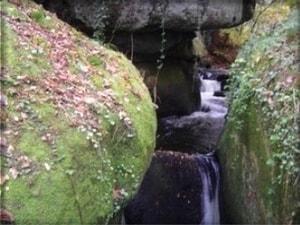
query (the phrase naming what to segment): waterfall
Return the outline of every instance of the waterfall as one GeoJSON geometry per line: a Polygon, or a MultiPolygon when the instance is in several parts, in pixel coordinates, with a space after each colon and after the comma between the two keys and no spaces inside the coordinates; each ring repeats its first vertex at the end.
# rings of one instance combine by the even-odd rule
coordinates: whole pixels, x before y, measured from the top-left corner
{"type": "Polygon", "coordinates": [[[219,224],[219,201],[218,197],[219,187],[219,171],[217,162],[213,153],[205,154],[201,154],[197,153],[193,154],[169,151],[157,151],[154,155],[149,169],[145,175],[139,190],[136,196],[127,206],[124,211],[125,224],[219,224]]]}
{"type": "Polygon", "coordinates": [[[203,93],[207,93],[212,94],[216,91],[221,91],[221,85],[219,81],[206,79],[201,79],[202,83],[200,90],[203,93]],[[204,81],[206,82],[203,82],[204,81]]]}
{"type": "MultiPolygon", "coordinates": [[[[197,158],[201,166],[199,168],[199,172],[201,175],[203,183],[203,188],[202,192],[203,196],[203,207],[205,211],[204,216],[202,219],[201,224],[220,224],[219,201],[219,168],[218,164],[214,158],[200,155],[198,155],[197,158]]],[[[222,90],[221,83],[215,79],[211,79],[212,75],[208,73],[208,76],[200,76],[201,83],[200,90],[201,95],[202,99],[202,109],[206,109],[208,112],[208,116],[214,120],[218,125],[219,123],[218,130],[220,133],[215,137],[218,139],[224,125],[225,119],[227,112],[227,103],[225,97],[217,97],[213,94],[222,90]]],[[[193,114],[200,114],[197,112],[193,114]]]]}
{"type": "Polygon", "coordinates": [[[199,163],[199,173],[202,179],[202,193],[203,197],[201,197],[202,201],[202,210],[204,210],[202,219],[201,224],[220,224],[219,205],[219,168],[218,164],[213,156],[209,156],[197,155],[197,159],[199,163]]]}
{"type": "Polygon", "coordinates": [[[124,210],[124,224],[199,224],[203,225],[210,224],[220,224],[219,201],[219,167],[215,155],[217,143],[225,122],[225,117],[227,113],[227,102],[224,96],[215,96],[215,92],[223,91],[221,83],[214,78],[213,74],[202,74],[198,77],[202,80],[200,88],[202,103],[200,111],[198,111],[186,116],[172,116],[160,119],[158,125],[157,144],[156,148],[157,150],[153,156],[151,164],[145,175],[139,190],[137,194],[124,210]]]}

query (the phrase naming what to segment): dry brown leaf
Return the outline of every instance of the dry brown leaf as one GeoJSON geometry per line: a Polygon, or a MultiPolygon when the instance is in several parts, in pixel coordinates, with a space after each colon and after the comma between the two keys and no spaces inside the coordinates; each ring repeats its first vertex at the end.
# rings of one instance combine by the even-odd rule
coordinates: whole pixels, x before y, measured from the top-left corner
{"type": "Polygon", "coordinates": [[[21,117],[24,122],[28,117],[26,113],[22,112],[21,113],[21,117]]]}
{"type": "Polygon", "coordinates": [[[6,173],[6,175],[2,175],[1,173],[0,178],[0,185],[4,184],[8,179],[9,181],[9,177],[6,173]]]}
{"type": "Polygon", "coordinates": [[[0,212],[0,223],[3,224],[14,224],[14,219],[12,215],[12,214],[5,209],[2,209],[1,207],[0,212]]]}
{"type": "Polygon", "coordinates": [[[12,177],[15,179],[18,177],[19,173],[17,169],[18,168],[13,167],[9,169],[9,171],[12,177]]]}
{"type": "Polygon", "coordinates": [[[22,168],[26,168],[30,167],[31,164],[29,158],[26,156],[20,156],[18,159],[19,162],[21,162],[21,166],[22,168]]]}
{"type": "Polygon", "coordinates": [[[115,66],[111,64],[106,64],[106,70],[112,73],[115,73],[117,69],[116,66],[115,66]]]}

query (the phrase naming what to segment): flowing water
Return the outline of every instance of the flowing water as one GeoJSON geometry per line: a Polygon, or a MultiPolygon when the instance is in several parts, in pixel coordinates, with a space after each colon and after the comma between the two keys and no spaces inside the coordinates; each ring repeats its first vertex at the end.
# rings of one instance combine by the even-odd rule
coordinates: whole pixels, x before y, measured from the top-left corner
{"type": "Polygon", "coordinates": [[[217,162],[213,156],[210,157],[197,155],[196,157],[199,161],[199,173],[203,182],[202,189],[202,193],[203,197],[201,197],[202,201],[203,201],[202,205],[203,215],[201,222],[201,224],[220,224],[219,201],[219,167],[217,162]]]}
{"type": "Polygon", "coordinates": [[[225,122],[225,117],[227,113],[227,107],[226,98],[214,96],[215,92],[222,91],[221,83],[208,77],[199,76],[202,84],[200,88],[202,101],[200,110],[189,115],[180,117],[174,116],[160,119],[158,129],[156,152],[153,157],[150,167],[146,173],[140,188],[137,194],[124,210],[125,224],[220,224],[219,201],[219,181],[220,175],[218,163],[215,154],[217,143],[225,122]]]}

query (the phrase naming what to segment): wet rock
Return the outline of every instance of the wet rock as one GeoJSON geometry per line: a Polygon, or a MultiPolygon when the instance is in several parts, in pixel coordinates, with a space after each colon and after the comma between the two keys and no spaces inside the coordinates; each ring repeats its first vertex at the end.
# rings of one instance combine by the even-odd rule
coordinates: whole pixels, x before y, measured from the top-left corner
{"type": "Polygon", "coordinates": [[[169,151],[157,151],[154,155],[149,169],[145,175],[138,193],[132,201],[127,206],[124,211],[125,219],[127,224],[200,224],[201,222],[216,223],[219,217],[217,209],[213,214],[206,206],[208,202],[214,202],[212,208],[218,205],[214,205],[218,186],[218,169],[215,163],[215,159],[211,156],[192,155],[184,153],[169,151]]]}
{"type": "Polygon", "coordinates": [[[199,89],[197,80],[194,80],[192,66],[184,63],[177,60],[168,60],[163,63],[163,67],[159,74],[157,74],[157,63],[141,63],[135,64],[145,76],[145,82],[152,93],[153,101],[158,105],[157,114],[159,118],[160,118],[172,115],[176,115],[180,116],[184,115],[188,115],[200,108],[200,102],[201,104],[199,89]]]}

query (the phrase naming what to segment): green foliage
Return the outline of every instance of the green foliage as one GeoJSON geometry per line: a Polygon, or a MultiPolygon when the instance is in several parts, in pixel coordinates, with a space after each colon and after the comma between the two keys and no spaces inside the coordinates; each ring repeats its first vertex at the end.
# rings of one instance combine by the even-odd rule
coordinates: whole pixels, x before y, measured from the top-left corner
{"type": "MultiPolygon", "coordinates": [[[[273,158],[268,161],[269,165],[274,164],[273,160],[279,163],[280,169],[291,174],[295,175],[300,171],[296,164],[296,157],[299,152],[298,148],[299,144],[297,133],[297,117],[299,112],[297,108],[299,101],[299,91],[296,85],[293,83],[296,78],[293,71],[297,71],[299,63],[294,59],[298,52],[292,48],[292,43],[296,49],[297,42],[291,43],[284,37],[286,30],[297,32],[297,24],[289,21],[281,31],[275,31],[273,36],[263,38],[259,42],[256,40],[246,46],[236,60],[231,69],[230,92],[229,98],[231,99],[231,110],[229,119],[235,124],[237,128],[242,129],[243,120],[241,118],[244,113],[248,113],[248,106],[250,101],[254,101],[261,112],[268,132],[270,142],[274,148],[273,158]]],[[[281,175],[278,176],[279,182],[281,181],[281,175]]]]}
{"type": "Polygon", "coordinates": [[[54,27],[51,24],[51,17],[47,16],[44,10],[45,9],[40,8],[38,9],[34,9],[29,15],[29,17],[36,21],[39,25],[43,27],[50,28],[50,29],[54,27]]]}
{"type": "MultiPolygon", "coordinates": [[[[290,16],[288,20],[284,22],[282,26],[272,30],[272,35],[268,36],[261,34],[260,38],[255,38],[244,46],[231,68],[231,73],[229,89],[230,109],[228,120],[235,128],[241,131],[245,129],[245,118],[250,118],[252,111],[249,105],[254,104],[261,117],[262,122],[261,127],[265,129],[269,144],[272,151],[270,156],[265,163],[274,171],[273,184],[281,185],[285,208],[288,210],[287,202],[290,200],[293,193],[289,193],[289,188],[297,184],[300,172],[299,152],[299,107],[300,91],[297,85],[299,78],[298,70],[299,66],[297,47],[299,46],[299,39],[298,24],[294,19],[297,15],[295,10],[290,16]]],[[[275,193],[274,188],[270,186],[269,193],[275,193]]]]}
{"type": "Polygon", "coordinates": [[[87,59],[92,66],[98,66],[102,65],[102,63],[99,57],[100,56],[95,55],[91,55],[90,57],[89,55],[87,59]]]}
{"type": "MultiPolygon", "coordinates": [[[[267,209],[266,213],[269,223],[293,223],[291,222],[299,210],[299,192],[297,187],[299,183],[300,165],[299,157],[300,153],[299,146],[299,111],[300,99],[298,61],[299,34],[297,16],[298,12],[294,10],[286,21],[273,21],[278,25],[269,28],[272,35],[267,35],[262,32],[258,32],[255,37],[245,44],[230,69],[229,97],[230,107],[226,136],[222,143],[227,152],[229,148],[231,153],[222,152],[226,155],[224,162],[229,170],[226,180],[231,179],[232,173],[237,174],[241,173],[246,176],[237,185],[235,192],[243,192],[235,200],[238,205],[241,199],[245,199],[248,192],[247,185],[253,186],[264,205],[261,210],[267,209]],[[248,177],[257,176],[255,181],[250,182],[248,177]],[[250,164],[245,167],[245,162],[250,164]],[[255,174],[259,170],[259,175],[255,174]]],[[[246,216],[256,216],[260,213],[252,214],[248,211],[246,216]]],[[[248,209],[242,209],[243,214],[248,209]]],[[[254,203],[258,208],[259,203],[254,203]]],[[[267,220],[260,220],[266,223],[267,220]]]]}
{"type": "Polygon", "coordinates": [[[291,5],[287,1],[283,1],[279,2],[277,1],[273,1],[265,5],[259,5],[261,4],[256,5],[255,13],[254,18],[246,22],[239,26],[227,29],[221,29],[221,34],[228,36],[228,42],[235,46],[242,46],[249,40],[256,36],[260,35],[270,36],[277,27],[281,25],[281,21],[287,18],[291,10],[291,5]]]}
{"type": "Polygon", "coordinates": [[[42,10],[37,10],[32,12],[31,11],[30,17],[36,21],[36,22],[41,23],[41,22],[44,18],[46,16],[44,11],[42,10]]]}

